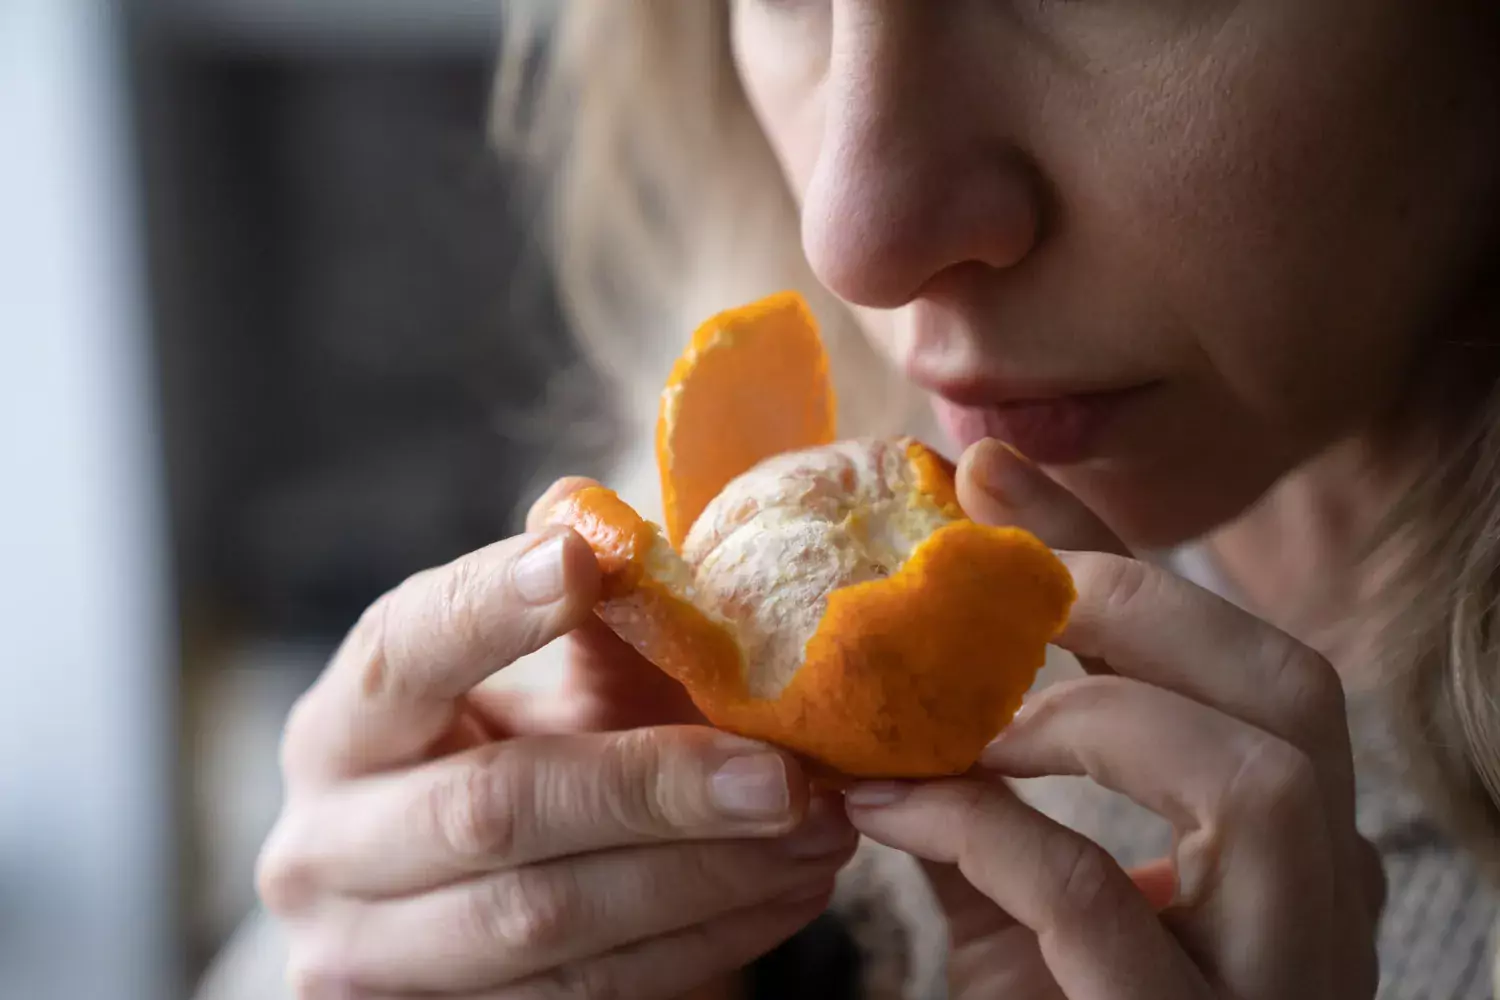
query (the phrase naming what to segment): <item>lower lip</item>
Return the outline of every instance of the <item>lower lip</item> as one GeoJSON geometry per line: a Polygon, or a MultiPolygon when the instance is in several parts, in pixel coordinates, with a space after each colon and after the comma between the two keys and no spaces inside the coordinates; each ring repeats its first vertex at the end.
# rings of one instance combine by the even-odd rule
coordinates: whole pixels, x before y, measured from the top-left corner
{"type": "Polygon", "coordinates": [[[941,398],[934,399],[934,409],[939,422],[961,449],[985,438],[996,438],[1009,444],[1035,462],[1050,465],[1076,464],[1097,456],[1103,435],[1123,404],[1141,390],[1129,390],[1026,401],[979,407],[960,405],[941,398]]]}

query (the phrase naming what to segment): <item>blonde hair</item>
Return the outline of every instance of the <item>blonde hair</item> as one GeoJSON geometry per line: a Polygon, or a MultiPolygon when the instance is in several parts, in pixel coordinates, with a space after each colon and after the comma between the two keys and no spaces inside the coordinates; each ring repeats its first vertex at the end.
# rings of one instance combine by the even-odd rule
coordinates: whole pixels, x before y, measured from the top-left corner
{"type": "Polygon", "coordinates": [[[797,289],[809,299],[832,354],[843,434],[886,434],[906,428],[925,409],[910,388],[873,352],[846,309],[814,280],[801,252],[796,208],[770,149],[743,97],[729,53],[727,4],[676,0],[508,0],[506,43],[495,93],[492,129],[498,144],[535,164],[551,209],[551,248],[562,311],[582,351],[616,391],[614,419],[624,428],[628,448],[612,473],[646,490],[647,447],[664,376],[694,327],[706,315],[778,290],[797,289]]]}
{"type": "Polygon", "coordinates": [[[1384,630],[1381,656],[1390,685],[1386,693],[1408,769],[1430,806],[1475,852],[1493,875],[1500,875],[1500,380],[1492,381],[1450,437],[1452,441],[1433,469],[1400,503],[1376,541],[1397,553],[1391,581],[1378,596],[1379,607],[1390,610],[1391,624],[1384,630]]]}
{"type": "MultiPolygon", "coordinates": [[[[504,147],[531,158],[548,179],[555,243],[552,247],[564,311],[587,356],[622,390],[620,418],[640,442],[648,439],[662,375],[698,317],[777,289],[798,288],[812,301],[835,357],[844,433],[884,433],[911,422],[916,404],[911,390],[874,356],[846,309],[817,284],[802,254],[796,210],[731,64],[727,3],[698,0],[509,0],[507,50],[496,91],[495,134],[504,147]]],[[[1434,807],[1482,856],[1493,855],[1500,826],[1500,623],[1500,396],[1485,403],[1428,489],[1412,496],[1396,533],[1406,554],[1399,580],[1385,596],[1401,609],[1388,633],[1392,704],[1398,707],[1404,755],[1434,807]]],[[[618,472],[649,497],[648,454],[638,448],[618,472]]]]}

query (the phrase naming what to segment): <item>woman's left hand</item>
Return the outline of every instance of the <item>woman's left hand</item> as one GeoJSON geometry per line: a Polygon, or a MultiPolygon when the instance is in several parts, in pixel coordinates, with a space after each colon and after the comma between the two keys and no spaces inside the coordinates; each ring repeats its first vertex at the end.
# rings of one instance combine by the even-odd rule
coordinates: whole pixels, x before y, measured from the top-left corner
{"type": "Polygon", "coordinates": [[[1097,550],[1064,554],[1080,593],[1070,623],[1057,642],[1091,666],[1090,676],[1054,685],[1035,698],[985,755],[984,767],[967,777],[930,783],[860,785],[848,795],[850,816],[866,836],[925,859],[950,923],[953,996],[1131,1000],[1193,998],[1347,1000],[1373,996],[1378,979],[1373,939],[1384,892],[1377,855],[1355,829],[1353,768],[1342,686],[1331,666],[1313,650],[1210,593],[1125,555],[1119,543],[1070,495],[1013,456],[987,444],[974,449],[961,468],[961,499],[977,519],[1023,524],[1055,547],[1097,550]],[[1102,848],[1022,803],[1000,778],[1062,774],[1087,776],[1164,817],[1175,829],[1174,857],[1127,874],[1102,848]],[[1011,463],[1001,482],[1022,484],[999,497],[976,489],[976,475],[997,479],[984,463],[1011,463]]]}

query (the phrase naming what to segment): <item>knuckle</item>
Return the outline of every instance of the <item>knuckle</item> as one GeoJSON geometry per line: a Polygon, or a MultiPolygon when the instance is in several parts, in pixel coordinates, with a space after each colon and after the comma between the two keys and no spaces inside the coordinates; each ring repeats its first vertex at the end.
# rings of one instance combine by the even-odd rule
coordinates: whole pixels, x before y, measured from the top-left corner
{"type": "Polygon", "coordinates": [[[490,576],[481,566],[477,558],[472,554],[458,558],[436,573],[435,590],[436,615],[444,632],[464,650],[479,651],[484,647],[483,608],[486,583],[490,576]]]}
{"type": "Polygon", "coordinates": [[[601,773],[603,803],[612,820],[631,833],[640,836],[658,836],[691,824],[691,811],[684,801],[684,789],[695,787],[691,781],[674,780],[671,759],[674,755],[667,750],[660,735],[649,729],[613,735],[605,744],[601,773]]]}
{"type": "Polygon", "coordinates": [[[571,1000],[625,1000],[627,994],[621,982],[594,961],[561,965],[537,976],[513,997],[507,994],[507,1000],[557,1000],[562,997],[571,1000]]]}
{"type": "Polygon", "coordinates": [[[1112,618],[1121,617],[1136,605],[1151,584],[1153,571],[1144,563],[1127,557],[1104,554],[1092,554],[1086,564],[1089,568],[1093,584],[1099,595],[1100,605],[1105,615],[1112,618]]]}
{"type": "Polygon", "coordinates": [[[435,784],[426,801],[430,824],[445,849],[458,857],[478,864],[497,859],[510,859],[517,850],[520,815],[521,778],[516,768],[505,766],[507,755],[502,752],[504,745],[496,745],[456,770],[449,776],[435,784]]]}
{"type": "Polygon", "coordinates": [[[299,1000],[349,1000],[363,996],[355,977],[349,970],[339,967],[327,954],[304,948],[294,948],[285,970],[285,983],[291,996],[299,1000]]]}
{"type": "Polygon", "coordinates": [[[787,870],[768,867],[767,853],[759,843],[698,843],[685,845],[673,851],[672,864],[657,871],[646,870],[642,873],[647,879],[645,890],[651,898],[662,900],[699,898],[738,908],[758,901],[784,887],[781,882],[790,877],[798,877],[787,870]]]}
{"type": "Polygon", "coordinates": [[[550,954],[564,946],[577,932],[583,901],[577,884],[569,875],[565,865],[548,869],[522,868],[494,877],[483,889],[469,894],[464,933],[469,939],[488,945],[498,945],[513,954],[550,954]]]}
{"type": "Polygon", "coordinates": [[[1272,663],[1271,678],[1272,690],[1279,692],[1291,715],[1301,727],[1311,732],[1320,732],[1330,719],[1343,719],[1346,709],[1346,697],[1344,687],[1331,663],[1319,653],[1289,636],[1277,632],[1275,641],[1277,647],[1268,654],[1272,663]]]}
{"type": "Polygon", "coordinates": [[[1129,679],[1115,675],[1099,674],[1061,681],[1044,689],[1032,698],[1026,713],[1035,721],[1056,715],[1106,707],[1124,692],[1140,683],[1129,679]]]}
{"type": "Polygon", "coordinates": [[[986,811],[986,790],[979,782],[959,781],[950,784],[949,788],[958,801],[959,828],[962,834],[961,842],[961,853],[966,856],[974,854],[983,849],[988,839],[988,827],[986,811]]]}
{"type": "Polygon", "coordinates": [[[350,635],[350,654],[358,661],[359,689],[364,693],[394,701],[414,701],[423,698],[424,671],[411,669],[404,655],[403,626],[410,626],[412,617],[407,614],[406,608],[425,586],[434,571],[424,570],[409,577],[376,600],[367,610],[350,635]]]}
{"type": "Polygon", "coordinates": [[[1321,814],[1320,794],[1314,764],[1307,754],[1288,743],[1268,735],[1257,737],[1245,752],[1238,772],[1230,782],[1227,790],[1228,810],[1237,816],[1260,816],[1261,823],[1283,821],[1321,814]]]}
{"type": "Polygon", "coordinates": [[[269,911],[277,916],[290,916],[302,911],[317,897],[318,885],[311,862],[294,845],[301,839],[296,833],[297,826],[296,813],[282,816],[273,829],[257,859],[254,879],[257,894],[269,911]]]}
{"type": "Polygon", "coordinates": [[[411,599],[453,652],[451,657],[467,661],[487,660],[509,662],[555,638],[557,623],[544,614],[524,613],[508,580],[515,557],[494,548],[468,553],[437,569],[429,570],[410,581],[414,595],[411,599]]]}
{"type": "Polygon", "coordinates": [[[1102,849],[1076,836],[1058,837],[1046,865],[1054,888],[1049,913],[1052,927],[1072,922],[1080,917],[1096,913],[1110,901],[1115,885],[1115,864],[1102,849]]]}
{"type": "Polygon", "coordinates": [[[957,858],[959,871],[974,884],[981,885],[986,881],[984,874],[988,861],[994,854],[995,835],[988,809],[988,791],[980,782],[961,780],[948,783],[946,789],[955,799],[955,828],[957,835],[957,858]]]}

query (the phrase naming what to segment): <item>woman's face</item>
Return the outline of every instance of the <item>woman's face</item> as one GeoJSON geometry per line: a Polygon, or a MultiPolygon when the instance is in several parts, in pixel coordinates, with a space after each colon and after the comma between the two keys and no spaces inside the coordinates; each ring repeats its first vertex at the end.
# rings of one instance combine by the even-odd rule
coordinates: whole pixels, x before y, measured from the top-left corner
{"type": "Polygon", "coordinates": [[[1494,227],[1497,199],[1495,39],[1488,0],[734,0],[734,54],[750,100],[802,206],[803,246],[820,281],[858,310],[868,334],[933,398],[939,417],[961,447],[985,435],[1009,440],[1044,465],[1131,540],[1149,546],[1187,539],[1241,512],[1281,475],[1332,442],[1364,429],[1395,400],[1424,345],[1445,334],[1494,227]]]}

